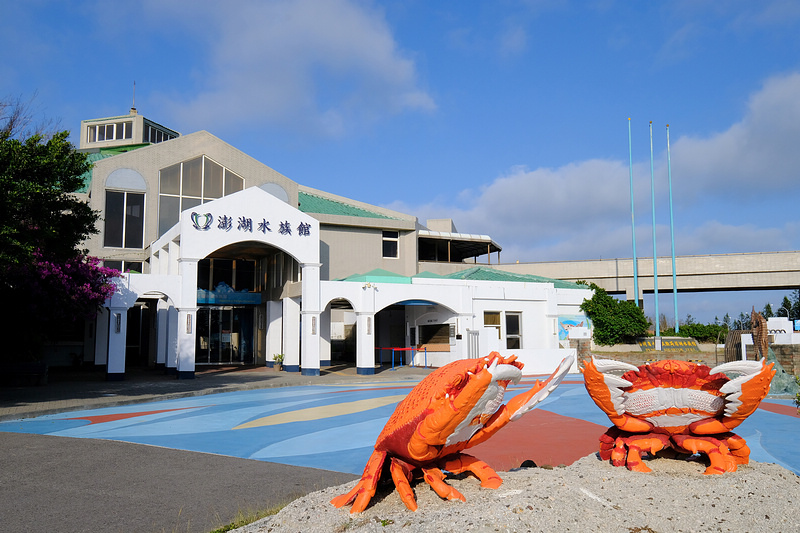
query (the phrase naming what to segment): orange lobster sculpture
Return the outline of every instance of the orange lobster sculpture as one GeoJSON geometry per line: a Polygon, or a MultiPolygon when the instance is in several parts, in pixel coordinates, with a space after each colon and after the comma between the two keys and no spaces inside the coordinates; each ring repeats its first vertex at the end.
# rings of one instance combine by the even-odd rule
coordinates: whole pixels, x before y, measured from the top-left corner
{"type": "Polygon", "coordinates": [[[505,358],[493,351],[488,357],[456,361],[438,369],[421,381],[398,406],[377,439],[374,451],[368,461],[361,479],[351,491],[333,499],[331,503],[338,508],[352,502],[351,514],[363,511],[375,494],[378,483],[385,474],[384,463],[389,458],[388,471],[404,503],[412,512],[418,508],[410,483],[417,471],[421,470],[425,480],[441,498],[465,500],[464,496],[445,482],[444,470],[456,474],[466,472],[474,474],[485,488],[498,488],[503,482],[496,472],[485,463],[460,451],[485,441],[509,422],[517,419],[547,397],[563,379],[573,362],[572,355],[563,360],[557,370],[543,382],[537,381],[531,390],[516,396],[506,405],[502,404],[505,391],[511,382],[518,383],[522,376],[522,363],[516,361],[516,356],[505,358]]]}
{"type": "Polygon", "coordinates": [[[766,365],[764,361],[735,361],[712,368],[684,361],[664,360],[636,367],[622,362],[592,358],[584,362],[583,374],[587,390],[594,401],[608,416],[614,424],[600,439],[600,457],[616,466],[626,465],[629,470],[644,472],[652,470],[642,462],[642,453],[654,454],[668,448],[687,454],[705,453],[710,463],[704,474],[719,474],[736,471],[738,464],[748,464],[750,451],[745,440],[731,431],[752,414],[769,391],[770,382],[775,373],[772,364],[766,365]],[[723,372],[743,374],[731,381],[723,372]]]}

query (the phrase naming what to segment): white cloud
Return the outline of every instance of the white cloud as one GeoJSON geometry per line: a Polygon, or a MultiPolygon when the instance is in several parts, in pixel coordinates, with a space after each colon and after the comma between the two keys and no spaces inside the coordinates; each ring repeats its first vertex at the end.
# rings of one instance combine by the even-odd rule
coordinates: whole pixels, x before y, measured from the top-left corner
{"type": "Polygon", "coordinates": [[[673,158],[674,169],[684,174],[694,176],[693,186],[697,194],[717,193],[728,191],[736,193],[763,194],[769,189],[773,192],[787,186],[794,186],[797,182],[797,169],[800,165],[800,151],[796,147],[800,132],[800,101],[797,97],[800,92],[800,72],[772,77],[766,81],[761,89],[750,98],[744,118],[723,132],[706,138],[683,137],[674,143],[673,158]]]}
{"type": "MultiPolygon", "coordinates": [[[[199,89],[189,101],[173,94],[164,96],[165,105],[174,112],[176,121],[189,131],[197,129],[262,128],[269,123],[327,136],[339,136],[386,116],[407,111],[429,111],[436,108],[432,97],[420,87],[413,59],[399,48],[381,12],[365,3],[348,0],[282,0],[270,2],[248,1],[192,5],[193,22],[183,26],[196,34],[208,49],[207,63],[199,67],[196,82],[199,89]],[[316,89],[325,86],[324,93],[316,89]]],[[[155,4],[150,8],[166,16],[179,17],[182,11],[155,4]]]]}
{"type": "MultiPolygon", "coordinates": [[[[674,191],[682,218],[675,221],[677,254],[696,254],[788,250],[800,246],[800,230],[794,207],[780,208],[784,199],[798,196],[800,185],[796,177],[800,162],[800,152],[795,145],[800,133],[800,74],[796,73],[769,78],[760,90],[750,97],[743,119],[722,132],[704,138],[683,136],[672,144],[671,156],[674,191]]],[[[461,232],[490,234],[504,249],[501,256],[503,262],[565,260],[625,257],[632,256],[629,172],[627,160],[585,160],[553,168],[514,167],[479,190],[451,191],[446,200],[440,199],[421,206],[394,204],[392,208],[416,214],[421,219],[451,217],[461,232]]],[[[650,161],[634,163],[634,181],[638,256],[652,254],[650,161]]],[[[666,153],[659,155],[654,164],[657,187],[657,243],[659,256],[670,254],[666,153]]]]}
{"type": "Polygon", "coordinates": [[[518,25],[512,25],[500,34],[500,50],[502,55],[515,55],[525,50],[528,40],[527,32],[524,28],[518,25]]]}

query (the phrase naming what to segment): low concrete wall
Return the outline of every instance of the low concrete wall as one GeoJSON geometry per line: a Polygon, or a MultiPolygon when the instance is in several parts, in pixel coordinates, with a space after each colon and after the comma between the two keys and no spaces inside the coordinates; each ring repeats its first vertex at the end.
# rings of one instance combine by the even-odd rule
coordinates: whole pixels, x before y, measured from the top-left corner
{"type": "Polygon", "coordinates": [[[725,362],[724,347],[719,347],[714,344],[698,344],[701,352],[661,351],[643,351],[636,345],[592,346],[591,352],[595,357],[616,360],[639,366],[654,361],[668,359],[688,361],[713,367],[725,362]]]}
{"type": "MultiPolygon", "coordinates": [[[[775,354],[777,360],[783,367],[786,372],[796,376],[800,375],[800,344],[787,344],[783,345],[777,344],[771,344],[770,347],[775,354]]],[[[748,360],[756,360],[757,357],[754,345],[746,345],[746,351],[748,360]]]]}

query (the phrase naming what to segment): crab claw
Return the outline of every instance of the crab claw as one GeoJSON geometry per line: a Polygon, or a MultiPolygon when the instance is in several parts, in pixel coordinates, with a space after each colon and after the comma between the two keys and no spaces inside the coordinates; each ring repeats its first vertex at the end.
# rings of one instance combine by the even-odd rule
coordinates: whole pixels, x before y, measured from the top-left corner
{"type": "Polygon", "coordinates": [[[511,400],[508,404],[508,408],[510,411],[510,421],[514,421],[533,409],[538,404],[548,397],[551,392],[556,389],[568,372],[574,361],[574,355],[569,355],[561,361],[559,366],[545,381],[541,383],[537,380],[534,386],[530,391],[511,400]]]}
{"type": "Polygon", "coordinates": [[[512,359],[506,360],[504,363],[500,364],[500,357],[495,357],[487,368],[492,376],[492,380],[498,382],[506,381],[508,382],[519,383],[522,376],[522,371],[516,366],[508,363],[514,360],[512,359]]]}
{"type": "Polygon", "coordinates": [[[738,373],[743,374],[725,383],[719,390],[725,394],[724,417],[720,420],[714,419],[697,423],[690,426],[693,431],[699,434],[709,434],[727,432],[739,425],[758,408],[759,404],[768,393],[771,381],[776,372],[773,368],[773,363],[767,364],[763,358],[759,361],[735,361],[723,364],[713,368],[709,373],[738,373]]]}
{"type": "Polygon", "coordinates": [[[632,386],[631,382],[613,374],[612,372],[638,371],[637,367],[623,362],[604,359],[596,359],[593,355],[591,360],[584,361],[584,367],[583,371],[585,384],[590,395],[597,405],[610,417],[623,415],[625,413],[623,392],[621,388],[632,386]]]}
{"type": "Polygon", "coordinates": [[[763,358],[759,361],[740,361],[728,363],[716,367],[710,372],[740,372],[744,374],[732,380],[721,387],[720,391],[726,394],[725,416],[739,418],[745,418],[754,412],[763,398],[767,395],[771,381],[776,372],[773,368],[774,364],[767,365],[763,358]]]}

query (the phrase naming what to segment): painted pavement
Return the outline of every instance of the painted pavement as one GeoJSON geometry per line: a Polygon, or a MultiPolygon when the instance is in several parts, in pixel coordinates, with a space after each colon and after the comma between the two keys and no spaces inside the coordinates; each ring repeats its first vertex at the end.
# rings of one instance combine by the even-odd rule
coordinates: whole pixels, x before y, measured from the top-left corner
{"type": "MultiPolygon", "coordinates": [[[[232,392],[139,404],[55,414],[0,423],[0,431],[113,440],[330,470],[360,475],[377,437],[399,401],[412,389],[416,382],[403,381],[338,385],[301,386],[232,392]]],[[[538,466],[568,464],[597,450],[598,438],[611,423],[586,394],[581,375],[570,375],[538,408],[505,427],[487,442],[470,449],[469,453],[482,459],[500,471],[518,467],[524,460],[533,460],[538,466]]],[[[791,400],[769,399],[735,431],[747,440],[753,461],[776,463],[800,475],[800,460],[795,445],[800,439],[800,418],[791,400]]],[[[526,378],[520,385],[508,389],[505,401],[532,386],[533,378],[526,378]]]]}

